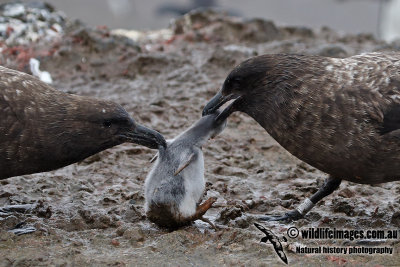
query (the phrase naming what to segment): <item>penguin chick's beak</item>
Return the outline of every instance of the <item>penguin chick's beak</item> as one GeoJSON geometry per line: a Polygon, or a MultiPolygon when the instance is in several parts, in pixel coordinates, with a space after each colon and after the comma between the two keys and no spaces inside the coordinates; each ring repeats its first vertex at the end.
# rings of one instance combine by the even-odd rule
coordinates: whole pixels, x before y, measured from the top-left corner
{"type": "Polygon", "coordinates": [[[207,103],[202,112],[202,116],[205,116],[214,113],[216,110],[227,102],[233,99],[237,99],[232,103],[222,112],[226,118],[234,111],[233,109],[233,105],[240,96],[236,94],[230,94],[226,96],[223,96],[220,91],[207,103]],[[229,108],[230,113],[228,114],[224,111],[229,108]]]}
{"type": "Polygon", "coordinates": [[[136,126],[132,132],[128,135],[128,138],[130,142],[142,145],[152,149],[157,149],[161,147],[166,147],[166,142],[164,138],[161,134],[156,131],[143,126],[139,124],[136,124],[136,126]]]}

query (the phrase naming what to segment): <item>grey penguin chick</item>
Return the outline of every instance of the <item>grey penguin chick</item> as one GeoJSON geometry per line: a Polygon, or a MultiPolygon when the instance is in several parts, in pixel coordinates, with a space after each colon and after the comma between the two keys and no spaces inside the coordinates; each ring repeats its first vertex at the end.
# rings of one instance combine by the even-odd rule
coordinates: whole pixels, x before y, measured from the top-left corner
{"type": "Polygon", "coordinates": [[[217,116],[221,113],[218,111],[200,119],[185,131],[172,140],[167,141],[167,147],[159,147],[156,161],[145,182],[145,212],[148,219],[161,227],[173,228],[185,225],[191,222],[199,219],[209,223],[214,228],[216,227],[207,219],[202,217],[216,200],[213,196],[200,205],[199,204],[205,188],[204,169],[204,161],[202,147],[207,141],[222,132],[226,125],[226,118],[217,116]]]}

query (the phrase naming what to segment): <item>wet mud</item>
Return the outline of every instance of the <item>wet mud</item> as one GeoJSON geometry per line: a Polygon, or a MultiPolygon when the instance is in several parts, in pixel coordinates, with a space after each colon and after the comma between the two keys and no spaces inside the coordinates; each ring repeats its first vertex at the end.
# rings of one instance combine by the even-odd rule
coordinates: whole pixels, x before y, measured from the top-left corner
{"type": "MultiPolygon", "coordinates": [[[[0,219],[0,266],[245,266],[279,266],[283,265],[270,243],[259,242],[264,235],[253,224],[256,214],[280,214],[293,209],[304,199],[316,191],[327,175],[303,163],[284,150],[253,120],[245,114],[235,113],[228,120],[228,124],[223,133],[204,146],[206,189],[204,198],[217,197],[217,201],[205,216],[211,219],[220,228],[217,232],[201,221],[174,231],[159,228],[147,220],[144,214],[144,180],[151,167],[150,160],[156,151],[130,144],[121,145],[107,150],[78,163],[52,172],[16,177],[0,181],[0,205],[35,204],[33,208],[22,214],[17,212],[0,219]],[[17,236],[6,231],[22,221],[38,230],[34,234],[17,236]]],[[[256,20],[245,20],[207,11],[189,13],[174,22],[169,28],[149,33],[127,32],[117,34],[106,27],[89,28],[80,22],[66,21],[61,38],[38,41],[29,45],[19,44],[13,46],[3,43],[0,59],[2,65],[29,72],[28,63],[30,56],[41,60],[41,68],[51,73],[56,88],[66,92],[112,100],[121,104],[139,122],[160,131],[166,138],[172,138],[184,130],[200,117],[202,108],[220,87],[225,77],[235,65],[252,56],[267,53],[296,53],[343,57],[363,52],[400,50],[400,43],[387,44],[367,34],[341,35],[327,28],[315,29],[279,26],[270,21],[256,20]]],[[[338,190],[315,206],[305,218],[293,223],[266,222],[262,224],[279,237],[286,236],[287,229],[293,225],[302,230],[311,227],[325,227],[343,229],[398,229],[400,225],[400,183],[396,182],[373,186],[356,184],[344,181],[338,190]]],[[[296,254],[294,246],[361,246],[358,240],[308,240],[288,238],[282,245],[291,266],[323,266],[396,266],[400,261],[398,240],[380,240],[371,245],[394,247],[394,256],[381,255],[296,254]]]]}

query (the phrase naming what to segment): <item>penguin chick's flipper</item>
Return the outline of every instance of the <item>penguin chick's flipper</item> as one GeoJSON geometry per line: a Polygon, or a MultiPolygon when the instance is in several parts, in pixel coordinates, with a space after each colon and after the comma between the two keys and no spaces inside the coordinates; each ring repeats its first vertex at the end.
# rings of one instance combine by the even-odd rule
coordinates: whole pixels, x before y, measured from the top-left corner
{"type": "Polygon", "coordinates": [[[297,220],[303,218],[305,214],[311,210],[318,201],[329,195],[333,192],[340,186],[341,180],[330,176],[328,179],[326,179],[322,187],[314,194],[309,198],[305,199],[305,201],[298,206],[295,210],[289,212],[282,216],[272,216],[266,215],[258,217],[259,220],[266,221],[284,221],[288,222],[297,220]]]}
{"type": "Polygon", "coordinates": [[[208,219],[203,217],[203,216],[207,211],[209,209],[212,207],[213,203],[215,203],[217,199],[216,197],[211,197],[197,207],[196,213],[192,216],[190,220],[192,221],[197,220],[201,220],[208,223],[216,230],[217,230],[217,227],[208,219]]]}
{"type": "Polygon", "coordinates": [[[190,154],[186,160],[181,162],[178,167],[178,168],[174,174],[175,176],[177,175],[189,165],[195,158],[195,154],[193,153],[191,154],[190,154]]]}
{"type": "Polygon", "coordinates": [[[157,152],[150,161],[150,163],[153,163],[158,157],[158,152],[157,152]]]}
{"type": "Polygon", "coordinates": [[[199,218],[199,220],[203,220],[202,221],[207,223],[210,224],[210,225],[216,232],[218,229],[209,219],[202,216],[203,217],[199,218]]]}

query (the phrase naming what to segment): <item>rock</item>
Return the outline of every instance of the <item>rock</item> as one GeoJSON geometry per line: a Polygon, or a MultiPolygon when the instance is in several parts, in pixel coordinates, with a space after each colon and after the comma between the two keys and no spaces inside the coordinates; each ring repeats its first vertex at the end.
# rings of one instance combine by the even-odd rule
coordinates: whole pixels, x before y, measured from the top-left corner
{"type": "Polygon", "coordinates": [[[215,220],[218,222],[224,224],[228,224],[229,221],[241,216],[242,216],[242,208],[238,207],[228,207],[226,208],[225,208],[220,212],[219,217],[215,220]]]}
{"type": "Polygon", "coordinates": [[[39,201],[37,205],[35,207],[33,211],[38,217],[47,218],[51,218],[53,212],[52,211],[51,206],[47,203],[43,201],[39,201]]]}
{"type": "Polygon", "coordinates": [[[341,190],[338,193],[339,196],[346,198],[351,198],[355,195],[353,191],[352,192],[349,188],[345,188],[341,190]]]}
{"type": "Polygon", "coordinates": [[[391,223],[397,227],[400,227],[400,211],[395,211],[397,212],[394,212],[391,218],[391,223]]]}
{"type": "Polygon", "coordinates": [[[112,245],[115,246],[119,246],[120,244],[118,240],[114,239],[112,239],[111,242],[112,245]]]}
{"type": "Polygon", "coordinates": [[[19,3],[14,3],[16,4],[7,4],[4,6],[3,7],[3,16],[10,17],[17,17],[23,15],[25,12],[25,7],[24,5],[19,3]]]}
{"type": "Polygon", "coordinates": [[[288,26],[282,28],[287,34],[296,36],[308,38],[312,38],[315,37],[313,30],[309,28],[305,27],[298,27],[292,26],[288,26]]]}
{"type": "Polygon", "coordinates": [[[170,68],[167,66],[173,65],[177,67],[183,65],[184,61],[179,62],[176,57],[166,56],[162,54],[156,53],[150,54],[143,54],[139,55],[132,59],[127,68],[130,75],[138,74],[139,75],[158,75],[166,72],[170,72],[170,68]]]}
{"type": "Polygon", "coordinates": [[[194,41],[218,41],[231,43],[234,42],[246,42],[255,43],[266,42],[278,39],[282,36],[281,31],[277,28],[273,22],[261,19],[250,19],[246,20],[235,17],[226,16],[224,13],[220,13],[212,10],[193,10],[182,17],[176,20],[172,24],[174,34],[181,34],[186,35],[187,39],[194,41]]]}
{"type": "Polygon", "coordinates": [[[253,220],[254,219],[248,216],[242,216],[237,218],[236,218],[234,222],[234,224],[236,227],[243,228],[247,228],[251,225],[252,225],[253,220]]]}
{"type": "Polygon", "coordinates": [[[136,228],[131,228],[126,230],[123,235],[124,238],[130,240],[131,244],[132,243],[140,242],[145,240],[145,235],[143,231],[139,228],[135,227],[136,228]]]}
{"type": "Polygon", "coordinates": [[[5,241],[11,240],[16,236],[12,233],[7,231],[0,230],[0,240],[2,243],[3,245],[5,241]]]}
{"type": "Polygon", "coordinates": [[[247,199],[249,200],[245,200],[244,202],[249,209],[250,209],[254,208],[256,204],[254,200],[252,199],[247,199]]]}
{"type": "Polygon", "coordinates": [[[272,21],[269,21],[261,19],[252,19],[245,22],[245,28],[247,28],[243,31],[243,35],[239,37],[241,41],[260,42],[266,42],[281,38],[280,37],[280,32],[279,30],[272,21]]]}
{"type": "Polygon", "coordinates": [[[77,211],[79,214],[91,230],[92,229],[105,229],[110,227],[114,227],[116,226],[115,219],[110,216],[109,215],[98,212],[92,212],[91,210],[85,209],[81,209],[77,211]]]}
{"type": "Polygon", "coordinates": [[[123,236],[123,235],[128,228],[128,226],[126,225],[122,225],[116,229],[116,232],[117,236],[123,236]]]}
{"type": "Polygon", "coordinates": [[[352,206],[348,200],[341,199],[337,199],[334,203],[333,201],[333,208],[334,212],[342,212],[349,216],[353,216],[354,214],[354,206],[352,206]]]}
{"type": "Polygon", "coordinates": [[[65,27],[65,15],[60,12],[55,11],[53,7],[46,3],[40,2],[34,2],[30,3],[9,3],[0,6],[0,41],[4,41],[8,45],[19,45],[28,44],[43,39],[49,41],[61,36],[65,27]]]}
{"type": "Polygon", "coordinates": [[[140,210],[133,205],[129,205],[129,208],[124,212],[122,216],[124,220],[125,220],[132,223],[135,222],[139,221],[145,218],[145,217],[140,211],[140,210]]]}
{"type": "Polygon", "coordinates": [[[2,219],[0,216],[0,225],[1,229],[10,229],[14,227],[19,223],[20,223],[20,218],[14,215],[10,215],[2,219]]]}

